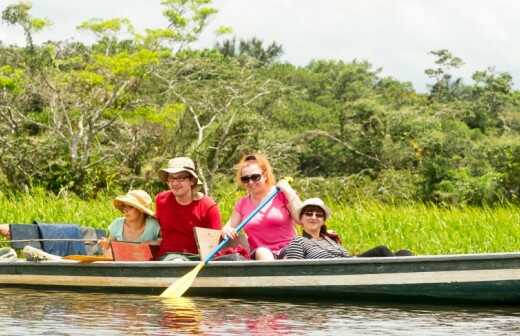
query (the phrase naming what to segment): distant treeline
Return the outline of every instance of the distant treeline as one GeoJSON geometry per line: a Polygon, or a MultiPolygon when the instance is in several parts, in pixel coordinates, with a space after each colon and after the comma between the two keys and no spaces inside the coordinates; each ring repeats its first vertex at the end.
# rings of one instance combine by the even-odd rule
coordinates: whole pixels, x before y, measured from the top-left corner
{"type": "MultiPolygon", "coordinates": [[[[32,37],[48,26],[49,21],[31,16],[31,5],[25,2],[2,8],[2,23],[16,26],[26,34],[25,46],[0,45],[0,190],[22,191],[37,187],[57,193],[67,191],[89,198],[101,192],[141,187],[153,193],[163,188],[157,177],[157,171],[172,156],[187,155],[196,160],[206,192],[217,193],[219,185],[231,182],[234,165],[242,154],[260,150],[269,156],[279,176],[289,175],[297,177],[295,185],[306,194],[345,199],[374,198],[392,202],[419,201],[453,204],[491,204],[517,201],[520,194],[520,93],[514,90],[511,75],[490,69],[474,72],[470,85],[451,75],[452,70],[463,66],[463,61],[446,50],[432,51],[432,67],[424,71],[432,83],[427,93],[417,93],[410,83],[384,76],[367,61],[316,60],[304,67],[279,62],[283,47],[275,43],[267,46],[257,39],[239,40],[223,37],[212,49],[196,50],[190,48],[216,11],[207,0],[163,0],[162,5],[170,26],[138,33],[125,17],[108,20],[93,19],[78,25],[79,30],[96,36],[96,42],[91,45],[70,41],[50,41],[37,46],[32,37]]],[[[224,26],[218,33],[230,33],[224,26]]]]}

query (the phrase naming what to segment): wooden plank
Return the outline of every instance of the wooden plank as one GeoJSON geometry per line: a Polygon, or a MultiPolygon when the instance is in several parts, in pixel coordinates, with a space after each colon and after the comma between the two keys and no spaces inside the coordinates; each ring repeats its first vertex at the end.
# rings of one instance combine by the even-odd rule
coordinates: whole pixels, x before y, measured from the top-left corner
{"type": "MultiPolygon", "coordinates": [[[[376,274],[360,274],[317,276],[264,276],[258,277],[254,276],[230,277],[199,277],[194,280],[193,287],[204,288],[240,288],[301,287],[335,286],[339,287],[360,286],[406,285],[419,284],[449,284],[480,283],[484,282],[497,283],[504,281],[520,281],[520,269],[504,269],[500,270],[484,270],[406,273],[376,274]]],[[[164,277],[160,278],[152,277],[88,276],[38,275],[10,274],[0,275],[0,284],[9,284],[46,285],[76,286],[123,287],[168,287],[177,277],[164,277]]]]}
{"type": "Polygon", "coordinates": [[[211,252],[219,243],[221,236],[221,231],[213,229],[198,227],[194,227],[194,232],[197,244],[200,257],[201,260],[205,260],[206,258],[211,252]]]}

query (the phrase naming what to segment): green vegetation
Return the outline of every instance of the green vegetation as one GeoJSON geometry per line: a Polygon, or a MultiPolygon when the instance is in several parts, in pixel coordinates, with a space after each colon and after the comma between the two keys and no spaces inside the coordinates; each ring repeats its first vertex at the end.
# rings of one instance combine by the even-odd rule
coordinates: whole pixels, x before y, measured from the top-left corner
{"type": "Polygon", "coordinates": [[[186,155],[195,159],[205,191],[219,200],[225,219],[240,193],[232,184],[233,167],[242,154],[260,150],[270,157],[277,176],[295,176],[294,186],[304,197],[319,196],[327,199],[336,213],[329,225],[341,233],[348,248],[357,252],[382,243],[395,248],[410,248],[419,253],[438,253],[512,251],[518,248],[514,230],[519,225],[520,169],[520,93],[514,90],[512,75],[489,68],[474,72],[470,84],[452,76],[452,70],[464,66],[463,60],[445,50],[431,51],[433,66],[424,70],[431,82],[428,93],[417,93],[410,83],[384,76],[367,61],[316,60],[303,67],[278,62],[284,47],[274,42],[267,46],[257,38],[246,40],[225,37],[231,31],[229,27],[218,28],[218,41],[214,47],[196,51],[191,47],[216,11],[209,0],[161,0],[169,26],[137,33],[128,18],[93,19],[78,24],[78,31],[97,37],[93,45],[64,41],[51,41],[38,45],[32,38],[52,22],[32,16],[29,2],[2,7],[2,21],[25,32],[26,46],[0,46],[0,189],[0,222],[28,223],[36,219],[52,222],[71,222],[104,228],[117,213],[110,205],[110,198],[131,188],[142,188],[153,194],[163,189],[156,172],[173,156],[186,155]]]}
{"type": "MultiPolygon", "coordinates": [[[[419,254],[444,254],[517,251],[520,244],[520,237],[517,233],[520,228],[520,208],[510,205],[491,208],[483,207],[442,207],[435,205],[414,204],[402,205],[391,205],[376,201],[363,202],[352,205],[327,200],[333,213],[327,227],[338,232],[342,238],[344,246],[353,253],[358,253],[378,245],[385,244],[393,249],[408,248],[419,254]]],[[[112,196],[104,195],[95,200],[84,201],[74,195],[60,196],[52,196],[40,190],[10,198],[0,193],[0,223],[29,223],[35,220],[64,223],[76,223],[105,229],[114,217],[121,215],[111,205],[112,196]]],[[[225,220],[229,217],[233,204],[239,194],[233,187],[221,192],[218,200],[225,220]]]]}
{"type": "Polygon", "coordinates": [[[171,156],[186,155],[195,159],[206,193],[218,193],[219,183],[231,181],[233,166],[242,154],[260,150],[272,159],[277,175],[298,177],[304,189],[309,185],[316,195],[337,195],[345,202],[371,199],[392,204],[420,202],[448,205],[497,205],[518,202],[520,193],[520,93],[514,90],[511,75],[490,68],[476,71],[469,84],[452,75],[453,70],[464,66],[464,61],[444,49],[431,52],[433,66],[424,70],[431,83],[428,93],[417,93],[410,83],[384,76],[367,61],[314,60],[302,68],[278,61],[284,47],[274,42],[267,44],[256,38],[248,40],[225,36],[232,30],[228,27],[218,29],[215,47],[199,50],[190,48],[205,28],[208,20],[218,13],[209,0],[162,0],[163,13],[168,22],[166,27],[137,32],[127,18],[93,19],[78,24],[78,32],[96,37],[93,45],[64,41],[51,41],[38,45],[32,37],[46,29],[52,22],[32,16],[28,2],[3,6],[2,22],[24,31],[26,39],[25,46],[0,46],[0,189],[16,192],[39,188],[55,193],[74,193],[84,199],[139,187],[156,194],[161,188],[156,172],[171,156]],[[324,185],[315,186],[320,178],[324,185]]]}

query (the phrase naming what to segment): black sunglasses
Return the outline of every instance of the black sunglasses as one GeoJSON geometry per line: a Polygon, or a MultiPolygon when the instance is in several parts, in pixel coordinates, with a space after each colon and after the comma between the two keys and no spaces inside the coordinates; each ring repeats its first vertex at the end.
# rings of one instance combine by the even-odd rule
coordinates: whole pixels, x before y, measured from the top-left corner
{"type": "Polygon", "coordinates": [[[310,210],[306,210],[302,212],[302,215],[306,216],[311,217],[314,215],[317,218],[324,218],[325,216],[325,214],[321,211],[310,210]]]}
{"type": "Polygon", "coordinates": [[[261,174],[253,174],[249,175],[245,175],[240,177],[241,182],[243,183],[247,183],[250,181],[256,182],[260,181],[260,180],[262,176],[261,174]]]}

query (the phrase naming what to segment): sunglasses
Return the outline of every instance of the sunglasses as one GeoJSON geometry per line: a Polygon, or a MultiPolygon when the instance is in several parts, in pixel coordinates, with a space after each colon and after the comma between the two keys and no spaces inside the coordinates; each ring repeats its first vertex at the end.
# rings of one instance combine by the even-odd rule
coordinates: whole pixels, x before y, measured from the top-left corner
{"type": "Polygon", "coordinates": [[[260,174],[252,174],[250,175],[245,175],[240,177],[241,182],[245,184],[249,182],[250,181],[257,182],[261,180],[262,175],[260,174]]]}
{"type": "Polygon", "coordinates": [[[323,212],[319,211],[305,211],[301,214],[305,216],[312,217],[313,215],[317,218],[324,218],[325,216],[325,214],[323,212]]]}

